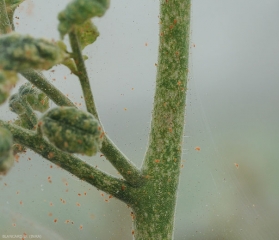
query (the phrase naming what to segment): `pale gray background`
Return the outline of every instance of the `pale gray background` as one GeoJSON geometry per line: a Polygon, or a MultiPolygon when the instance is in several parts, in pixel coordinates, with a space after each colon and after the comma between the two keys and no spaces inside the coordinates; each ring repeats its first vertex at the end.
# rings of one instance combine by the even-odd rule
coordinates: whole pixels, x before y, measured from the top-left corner
{"type": "MultiPolygon", "coordinates": [[[[278,240],[279,203],[278,155],[279,129],[278,125],[279,111],[278,101],[279,77],[279,3],[275,0],[234,0],[192,0],[192,7],[190,72],[187,102],[183,162],[175,225],[175,239],[212,240],[220,239],[239,240],[278,240]],[[200,151],[195,150],[196,145],[200,147],[200,151]],[[235,168],[235,163],[239,164],[239,168],[235,168]]],[[[93,20],[98,27],[101,34],[96,43],[84,50],[89,57],[87,65],[95,98],[105,130],[123,152],[139,166],[145,151],[150,122],[155,80],[158,42],[158,28],[159,0],[112,0],[110,9],[103,18],[93,20]]],[[[55,167],[51,169],[49,162],[29,152],[20,158],[8,175],[0,178],[0,239],[2,234],[40,234],[43,239],[95,239],[128,240],[132,239],[130,209],[125,205],[114,199],[105,202],[108,197],[87,184],[79,181],[66,172],[55,167]],[[70,220],[75,223],[66,224],[65,220],[70,220]],[[47,182],[50,175],[53,183],[47,182]],[[57,217],[58,223],[52,222],[57,217]],[[67,202],[62,203],[60,197],[67,202]]],[[[56,15],[70,1],[64,0],[27,0],[17,9],[16,31],[23,33],[29,33],[37,37],[58,38],[56,15]]],[[[80,87],[77,80],[66,68],[58,66],[53,73],[45,73],[48,78],[75,102],[82,103],[80,87]]],[[[101,158],[96,157],[86,160],[112,174],[118,174],[101,158]]],[[[7,106],[1,106],[1,119],[11,119],[16,116],[8,112],[7,106]]]]}

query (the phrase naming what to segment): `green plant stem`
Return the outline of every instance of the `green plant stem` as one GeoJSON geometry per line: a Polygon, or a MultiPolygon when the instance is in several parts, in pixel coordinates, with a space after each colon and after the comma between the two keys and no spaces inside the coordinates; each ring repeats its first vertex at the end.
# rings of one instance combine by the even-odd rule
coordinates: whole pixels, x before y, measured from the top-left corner
{"type": "Polygon", "coordinates": [[[24,114],[18,115],[18,116],[20,120],[26,124],[24,127],[30,130],[32,130],[34,126],[32,122],[30,120],[29,115],[28,117],[27,113],[22,113],[24,114]]]}
{"type": "Polygon", "coordinates": [[[110,139],[105,135],[101,150],[100,150],[104,155],[110,162],[129,183],[133,186],[137,187],[141,186],[144,182],[144,177],[140,171],[134,166],[132,162],[130,162],[126,156],[122,153],[110,139]]]}
{"type": "Polygon", "coordinates": [[[90,83],[85,64],[83,58],[81,48],[77,36],[75,29],[73,29],[69,34],[70,42],[73,53],[73,57],[76,64],[78,70],[76,74],[77,74],[78,78],[79,78],[83,93],[87,109],[88,113],[89,112],[98,119],[99,119],[94,100],[93,95],[91,89],[90,83]]]}
{"type": "Polygon", "coordinates": [[[43,74],[39,71],[31,69],[23,71],[20,72],[22,76],[23,76],[30,82],[39,89],[47,95],[53,102],[59,106],[71,106],[76,107],[65,95],[47,80],[43,74]]]}
{"type": "Polygon", "coordinates": [[[0,120],[0,126],[4,127],[10,130],[13,136],[14,141],[33,150],[34,151],[58,166],[66,170],[71,173],[75,176],[84,181],[85,181],[99,189],[129,204],[131,198],[130,193],[130,185],[125,181],[118,179],[107,174],[91,166],[73,155],[61,151],[50,144],[43,138],[35,132],[21,128],[16,125],[8,123],[4,121],[0,120]]]}
{"type": "Polygon", "coordinates": [[[5,0],[0,0],[0,35],[3,34],[7,33],[12,31],[11,25],[7,14],[5,0]]]}
{"type": "Polygon", "coordinates": [[[135,221],[134,223],[136,240],[154,239],[161,239],[168,240],[173,238],[173,233],[174,217],[181,162],[185,107],[187,81],[189,46],[190,24],[190,0],[168,0],[164,1],[160,1],[160,28],[159,51],[155,93],[150,136],[147,150],[142,168],[143,174],[147,176],[148,180],[142,189],[135,190],[137,198],[132,206],[135,213],[135,221]]]}
{"type": "MultiPolygon", "coordinates": [[[[119,172],[131,185],[135,186],[139,186],[143,183],[143,178],[141,173],[136,167],[115,145],[106,135],[102,145],[101,151],[104,155],[119,172]]],[[[82,54],[82,51],[75,30],[73,30],[69,33],[70,41],[73,53],[73,57],[76,64],[78,70],[77,72],[82,88],[87,108],[88,112],[92,114],[98,119],[99,119],[92,92],[91,89],[89,80],[82,54]]]]}

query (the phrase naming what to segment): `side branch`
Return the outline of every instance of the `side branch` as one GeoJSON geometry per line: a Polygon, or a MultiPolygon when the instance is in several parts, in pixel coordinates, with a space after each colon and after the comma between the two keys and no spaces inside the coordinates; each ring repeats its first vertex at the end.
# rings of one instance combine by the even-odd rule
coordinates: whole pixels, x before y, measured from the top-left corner
{"type": "MultiPolygon", "coordinates": [[[[106,135],[102,145],[101,151],[104,155],[119,172],[130,184],[134,186],[138,186],[142,184],[143,177],[140,171],[136,167],[114,144],[106,135]]],[[[78,75],[82,88],[87,108],[88,112],[92,114],[98,119],[99,119],[92,92],[91,89],[89,80],[82,54],[79,42],[75,31],[73,29],[69,34],[71,46],[73,51],[73,55],[78,71],[78,75]]]]}
{"type": "Polygon", "coordinates": [[[53,163],[61,167],[80,179],[87,182],[92,185],[101,190],[129,204],[130,197],[131,187],[127,182],[116,178],[109,175],[91,166],[75,156],[64,152],[56,148],[35,132],[23,129],[13,124],[8,123],[0,120],[0,126],[4,127],[10,130],[13,136],[14,141],[27,147],[31,149],[35,152],[39,154],[53,163]]]}
{"type": "Polygon", "coordinates": [[[103,140],[101,151],[104,155],[110,162],[119,172],[132,186],[140,186],[142,185],[144,181],[144,177],[140,171],[136,168],[133,163],[129,161],[125,155],[119,150],[109,138],[105,134],[104,142],[103,140]]]}
{"type": "Polygon", "coordinates": [[[83,59],[82,52],[80,46],[80,44],[78,40],[77,35],[75,30],[72,30],[69,34],[69,35],[71,46],[73,53],[73,57],[76,64],[78,70],[77,73],[78,78],[79,78],[83,93],[87,109],[87,111],[94,115],[98,120],[98,115],[95,104],[90,84],[88,75],[87,73],[85,64],[83,59]]]}

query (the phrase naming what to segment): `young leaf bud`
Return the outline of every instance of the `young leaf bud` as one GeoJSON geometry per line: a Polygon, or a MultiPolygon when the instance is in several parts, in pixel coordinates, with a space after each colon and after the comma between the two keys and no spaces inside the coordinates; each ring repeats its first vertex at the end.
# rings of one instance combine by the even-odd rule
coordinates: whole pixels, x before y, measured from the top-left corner
{"type": "Polygon", "coordinates": [[[8,130],[4,128],[0,128],[0,176],[1,174],[5,175],[12,166],[14,162],[14,158],[12,148],[13,144],[13,140],[12,135],[8,130]]]}
{"type": "Polygon", "coordinates": [[[9,102],[9,107],[11,111],[19,115],[23,114],[25,113],[25,109],[22,104],[21,101],[20,96],[17,92],[16,94],[14,94],[10,97],[9,102]]]}
{"type": "Polygon", "coordinates": [[[69,32],[74,25],[81,25],[86,21],[94,17],[99,17],[103,16],[105,12],[108,8],[110,3],[110,0],[73,0],[67,5],[65,10],[61,11],[58,16],[60,23],[58,27],[58,29],[60,33],[62,38],[69,32]]]}
{"type": "Polygon", "coordinates": [[[77,35],[82,49],[96,41],[96,40],[99,35],[99,33],[96,26],[94,25],[90,19],[86,21],[81,25],[78,25],[77,28],[77,35]]]}
{"type": "Polygon", "coordinates": [[[98,121],[94,116],[87,112],[85,112],[74,107],[58,107],[60,108],[55,108],[47,112],[42,118],[42,129],[43,133],[49,140],[52,143],[61,150],[72,153],[77,153],[84,154],[90,156],[95,155],[100,149],[104,134],[98,121]]]}
{"type": "Polygon", "coordinates": [[[10,99],[9,100],[9,106],[11,111],[14,112],[19,115],[20,123],[18,120],[19,125],[25,128],[29,129],[33,129],[35,125],[36,125],[38,120],[36,115],[33,110],[37,110],[43,112],[47,110],[48,106],[48,102],[46,100],[46,105],[44,101],[39,101],[40,92],[34,87],[33,89],[32,84],[28,83],[21,86],[18,93],[12,95],[10,99]]]}
{"type": "Polygon", "coordinates": [[[46,70],[57,64],[63,62],[68,56],[56,43],[49,41],[45,39],[36,39],[28,35],[21,35],[17,33],[8,33],[10,34],[5,34],[0,37],[0,69],[18,71],[26,70],[31,68],[41,70],[46,70]]]}
{"type": "Polygon", "coordinates": [[[19,88],[19,94],[22,98],[26,98],[27,102],[29,103],[33,110],[34,110],[38,111],[42,113],[46,111],[49,107],[49,99],[46,94],[42,92],[37,88],[34,86],[29,82],[27,82],[19,88]]]}
{"type": "Polygon", "coordinates": [[[17,117],[13,123],[23,128],[27,129],[31,129],[30,127],[30,123],[29,119],[24,116],[25,115],[19,115],[21,116],[17,117]]]}
{"type": "Polygon", "coordinates": [[[68,67],[69,70],[73,73],[77,75],[78,70],[76,64],[72,58],[68,59],[61,63],[65,66],[68,67]]]}

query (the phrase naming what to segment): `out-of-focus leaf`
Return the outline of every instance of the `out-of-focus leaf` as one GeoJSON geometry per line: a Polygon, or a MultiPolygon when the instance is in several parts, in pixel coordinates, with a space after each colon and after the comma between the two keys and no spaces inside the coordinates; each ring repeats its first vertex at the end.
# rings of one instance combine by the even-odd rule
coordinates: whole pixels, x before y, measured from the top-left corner
{"type": "Polygon", "coordinates": [[[21,102],[20,96],[17,92],[16,94],[14,94],[10,97],[9,102],[9,107],[11,111],[19,115],[26,113],[24,112],[26,111],[21,102]]]}
{"type": "Polygon", "coordinates": [[[61,63],[70,69],[72,73],[76,74],[78,70],[77,71],[77,67],[76,64],[72,58],[68,59],[61,63]]]}
{"type": "Polygon", "coordinates": [[[99,33],[96,26],[93,24],[91,20],[86,20],[82,25],[78,25],[77,30],[77,35],[82,49],[96,41],[96,40],[99,35],[99,33]]]}
{"type": "Polygon", "coordinates": [[[19,117],[14,121],[14,125],[15,124],[21,127],[26,129],[30,129],[30,126],[29,121],[26,120],[28,119],[19,117]]]}
{"type": "Polygon", "coordinates": [[[11,90],[16,83],[18,78],[16,72],[8,71],[0,71],[0,104],[4,103],[6,101],[9,96],[11,90]]]}
{"type": "Polygon", "coordinates": [[[32,108],[34,110],[38,111],[42,113],[46,111],[49,107],[49,99],[46,94],[42,92],[37,88],[29,82],[27,82],[19,88],[19,94],[21,98],[25,98],[32,108]]]}
{"type": "Polygon", "coordinates": [[[8,33],[10,34],[5,34],[0,37],[0,69],[7,70],[19,71],[26,70],[31,68],[41,70],[46,70],[57,64],[63,62],[68,56],[57,44],[48,40],[44,39],[37,39],[32,37],[28,35],[22,35],[15,33],[8,33]]]}
{"type": "Polygon", "coordinates": [[[64,10],[59,13],[58,18],[60,22],[58,28],[59,31],[62,38],[69,32],[74,25],[81,25],[87,21],[88,20],[94,17],[102,17],[108,8],[110,3],[110,0],[73,0],[68,4],[64,10]]]}

